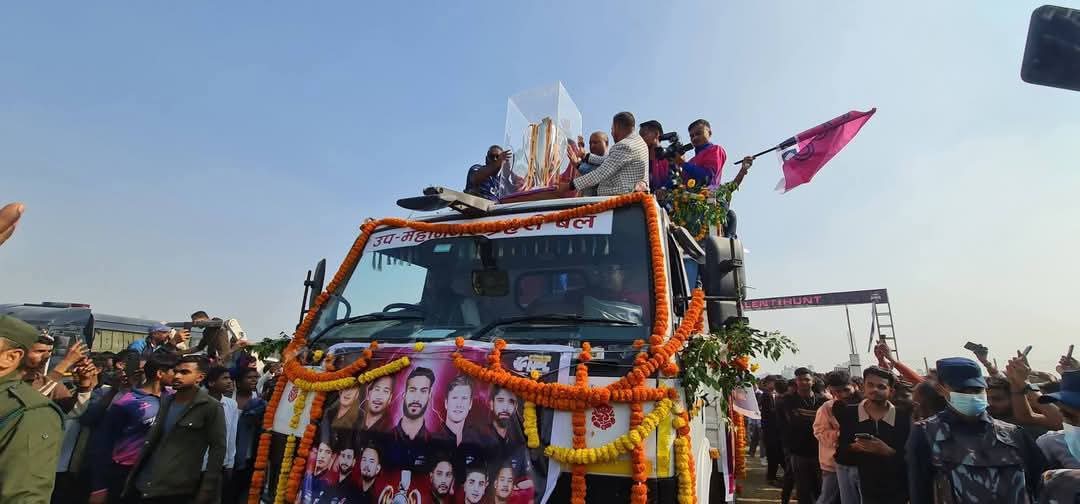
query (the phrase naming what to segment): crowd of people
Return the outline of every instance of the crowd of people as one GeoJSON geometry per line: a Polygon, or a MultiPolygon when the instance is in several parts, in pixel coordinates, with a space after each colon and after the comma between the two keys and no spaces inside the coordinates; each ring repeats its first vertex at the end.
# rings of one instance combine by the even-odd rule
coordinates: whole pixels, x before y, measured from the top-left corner
{"type": "MultiPolygon", "coordinates": [[[[694,153],[691,159],[685,160],[682,152],[668,153],[661,145],[663,127],[659,121],[649,120],[638,125],[633,113],[623,111],[614,115],[609,136],[603,131],[593,132],[589,137],[587,146],[583,137],[579,137],[577,143],[569,143],[567,151],[569,163],[554,190],[531,197],[535,199],[557,197],[588,196],[611,196],[638,191],[654,192],[670,190],[676,174],[683,183],[692,183],[694,187],[714,187],[720,184],[723,166],[728,158],[721,145],[712,142],[712,126],[706,119],[698,119],[689,124],[687,130],[694,153]]],[[[510,149],[493,144],[486,152],[484,163],[470,166],[464,192],[495,201],[513,197],[499,180],[500,173],[513,154],[510,149]]],[[[753,162],[752,156],[741,160],[741,170],[733,180],[736,186],[740,184],[753,162]]],[[[729,214],[729,229],[734,224],[729,214]]]]}
{"type": "Polygon", "coordinates": [[[907,503],[1073,503],[1080,499],[1080,365],[1070,351],[1060,358],[1056,374],[1031,370],[1025,351],[1018,351],[1002,372],[989,360],[987,348],[974,344],[975,359],[960,357],[942,359],[924,376],[894,358],[887,345],[881,342],[874,350],[879,364],[864,369],[860,378],[840,369],[820,375],[799,367],[791,380],[772,374],[759,381],[758,399],[761,420],[749,424],[749,456],[760,454],[769,484],[782,488],[781,501],[786,504],[795,498],[800,504],[907,503]]]}
{"type": "MultiPolygon", "coordinates": [[[[45,373],[55,342],[49,334],[10,316],[0,319],[0,428],[0,502],[37,503],[125,503],[129,502],[178,503],[246,503],[264,412],[281,369],[277,362],[267,362],[261,372],[255,359],[235,343],[219,353],[213,351],[215,331],[207,329],[200,344],[187,349],[190,332],[158,324],[120,353],[90,353],[78,341],[45,373]],[[62,382],[69,375],[75,389],[71,390],[62,382]]],[[[210,317],[198,311],[192,320],[210,317]]]]}

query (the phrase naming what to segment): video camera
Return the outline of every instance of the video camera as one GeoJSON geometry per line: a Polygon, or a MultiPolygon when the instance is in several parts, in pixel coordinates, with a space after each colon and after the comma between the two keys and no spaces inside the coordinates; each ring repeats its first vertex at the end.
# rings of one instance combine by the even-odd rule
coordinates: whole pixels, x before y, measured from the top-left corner
{"type": "Polygon", "coordinates": [[[681,156],[693,148],[693,144],[682,144],[679,138],[678,133],[674,131],[662,134],[659,138],[659,141],[668,143],[667,147],[657,147],[657,158],[670,160],[681,156]]]}
{"type": "Polygon", "coordinates": [[[187,329],[198,328],[219,328],[225,326],[225,321],[219,319],[217,320],[202,320],[194,322],[171,322],[164,325],[169,327],[187,329]]]}

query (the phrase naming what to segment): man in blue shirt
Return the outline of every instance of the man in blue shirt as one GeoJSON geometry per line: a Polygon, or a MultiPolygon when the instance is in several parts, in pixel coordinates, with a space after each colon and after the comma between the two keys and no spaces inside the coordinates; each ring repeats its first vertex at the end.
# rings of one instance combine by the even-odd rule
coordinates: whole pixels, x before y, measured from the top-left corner
{"type": "Polygon", "coordinates": [[[507,161],[512,152],[508,150],[504,151],[499,145],[491,145],[488,150],[483,165],[477,164],[470,167],[465,188],[466,193],[493,201],[497,201],[503,194],[498,179],[499,171],[507,161]]]}
{"type": "Polygon", "coordinates": [[[133,341],[127,349],[135,351],[143,355],[151,353],[168,344],[172,329],[166,325],[161,323],[157,323],[150,327],[146,338],[133,341]]]}

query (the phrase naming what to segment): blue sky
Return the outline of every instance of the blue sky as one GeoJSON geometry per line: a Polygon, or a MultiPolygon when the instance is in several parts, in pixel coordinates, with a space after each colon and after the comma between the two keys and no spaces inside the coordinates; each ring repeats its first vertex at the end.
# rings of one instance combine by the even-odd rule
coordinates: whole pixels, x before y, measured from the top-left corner
{"type": "MultiPolygon", "coordinates": [[[[461,186],[466,168],[502,137],[507,96],[561,79],[582,112],[586,130],[607,129],[611,114],[623,109],[681,130],[697,116],[710,119],[716,140],[734,157],[757,151],[849,109],[880,108],[861,134],[809,184],[783,196],[771,191],[781,173],[774,158],[759,160],[736,199],[754,297],[884,287],[892,294],[901,355],[913,362],[961,353],[967,339],[988,344],[999,358],[1030,341],[1035,364],[1047,366],[1080,334],[1072,286],[1080,277],[1074,251],[1080,243],[1080,206],[1073,195],[1080,179],[1071,149],[1080,135],[1080,94],[1022,84],[1018,69],[1033,2],[831,4],[786,2],[649,4],[614,2],[471,3],[448,12],[444,3],[321,3],[315,6],[268,2],[48,6],[10,3],[0,13],[0,201],[21,200],[29,207],[17,236],[0,250],[0,301],[87,301],[104,312],[174,320],[200,308],[239,319],[256,338],[292,328],[296,322],[303,273],[321,256],[337,265],[365,217],[402,214],[393,201],[429,185],[461,186]]],[[[805,348],[794,361],[827,368],[847,358],[843,309],[761,314],[754,325],[783,330],[805,348]]],[[[852,311],[861,346],[865,343],[870,312],[862,307],[852,311]]]]}

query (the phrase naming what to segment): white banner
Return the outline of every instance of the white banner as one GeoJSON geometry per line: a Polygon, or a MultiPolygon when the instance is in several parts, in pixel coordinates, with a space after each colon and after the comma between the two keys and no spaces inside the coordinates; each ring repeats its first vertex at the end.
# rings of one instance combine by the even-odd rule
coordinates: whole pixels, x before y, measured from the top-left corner
{"type": "MultiPolygon", "coordinates": [[[[612,211],[559,221],[520,227],[486,234],[486,238],[495,239],[540,236],[607,235],[612,233],[612,211]]],[[[455,236],[450,234],[419,231],[408,228],[396,228],[372,233],[364,252],[386,250],[417,245],[426,241],[455,236]]],[[[506,219],[507,215],[468,220],[454,221],[454,224],[478,223],[506,219]]],[[[517,219],[529,216],[517,215],[517,219]]]]}

